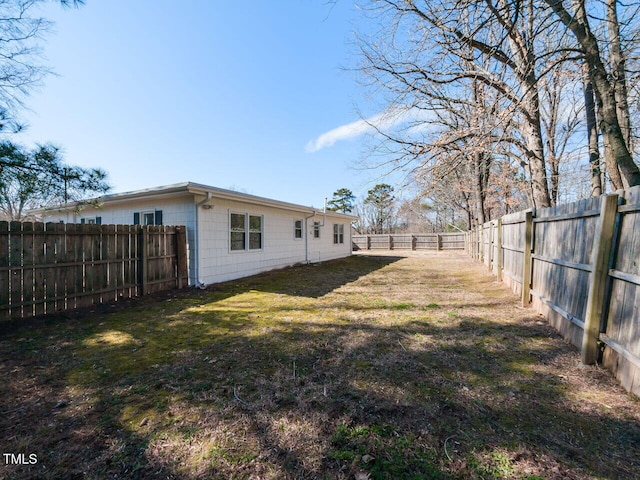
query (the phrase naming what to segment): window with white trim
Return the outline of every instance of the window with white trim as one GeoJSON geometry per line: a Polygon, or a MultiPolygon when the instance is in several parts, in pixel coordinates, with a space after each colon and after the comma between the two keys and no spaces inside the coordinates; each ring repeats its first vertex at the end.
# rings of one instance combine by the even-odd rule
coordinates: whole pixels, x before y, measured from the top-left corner
{"type": "Polygon", "coordinates": [[[257,250],[262,249],[262,216],[254,215],[248,215],[249,231],[249,250],[257,250]]]}
{"type": "Polygon", "coordinates": [[[313,229],[313,238],[315,239],[319,239],[320,237],[320,222],[314,222],[313,229]]]}
{"type": "Polygon", "coordinates": [[[301,239],[302,237],[302,220],[296,220],[294,223],[294,238],[297,239],[301,239]]]}
{"type": "Polygon", "coordinates": [[[336,244],[344,244],[344,224],[334,224],[333,226],[334,234],[334,238],[333,243],[336,244]]]}
{"type": "Polygon", "coordinates": [[[259,215],[251,215],[247,213],[230,213],[230,250],[235,251],[260,250],[263,245],[263,217],[259,215]]]}

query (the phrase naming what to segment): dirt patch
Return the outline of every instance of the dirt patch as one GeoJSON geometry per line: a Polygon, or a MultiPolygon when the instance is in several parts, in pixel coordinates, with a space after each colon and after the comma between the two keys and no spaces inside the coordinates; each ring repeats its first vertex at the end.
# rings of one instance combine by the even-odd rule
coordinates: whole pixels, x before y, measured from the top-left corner
{"type": "Polygon", "coordinates": [[[0,333],[0,444],[5,455],[0,460],[0,478],[125,478],[228,479],[337,478],[552,479],[635,478],[640,470],[640,405],[601,368],[581,366],[578,353],[530,310],[520,308],[509,290],[461,254],[423,253],[405,256],[361,255],[316,266],[302,266],[219,285],[207,291],[187,290],[58,318],[2,326],[0,333]]]}

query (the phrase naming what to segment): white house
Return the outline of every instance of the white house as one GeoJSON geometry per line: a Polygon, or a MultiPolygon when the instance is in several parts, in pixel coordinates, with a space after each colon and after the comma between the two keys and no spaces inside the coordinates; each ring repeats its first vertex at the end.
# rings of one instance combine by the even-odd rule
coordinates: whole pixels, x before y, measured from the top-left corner
{"type": "Polygon", "coordinates": [[[321,211],[314,208],[189,182],[99,197],[96,205],[80,206],[71,204],[63,208],[40,209],[34,212],[41,221],[48,222],[122,224],[186,225],[189,262],[189,281],[191,285],[210,284],[252,275],[265,271],[301,263],[319,262],[351,255],[351,222],[357,217],[330,211],[321,211]]]}

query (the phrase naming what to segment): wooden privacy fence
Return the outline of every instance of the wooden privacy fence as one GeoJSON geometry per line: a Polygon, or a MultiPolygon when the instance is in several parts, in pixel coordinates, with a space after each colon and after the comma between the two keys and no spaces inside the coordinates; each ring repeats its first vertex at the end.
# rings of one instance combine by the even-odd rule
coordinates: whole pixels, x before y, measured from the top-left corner
{"type": "Polygon", "coordinates": [[[395,249],[422,250],[464,250],[466,247],[466,235],[463,231],[458,233],[409,234],[382,234],[360,235],[352,235],[353,250],[374,250],[378,249],[391,250],[395,249]]]}
{"type": "Polygon", "coordinates": [[[521,297],[523,305],[531,305],[540,313],[568,340],[581,349],[583,362],[589,364],[599,360],[612,371],[626,389],[640,396],[640,186],[613,194],[549,208],[512,214],[484,224],[468,233],[469,252],[472,257],[484,263],[502,281],[521,297]]]}
{"type": "Polygon", "coordinates": [[[188,272],[185,227],[124,225],[106,225],[4,222],[0,223],[0,319],[21,318],[73,309],[100,303],[147,294],[167,289],[186,286],[188,282],[188,272]]]}

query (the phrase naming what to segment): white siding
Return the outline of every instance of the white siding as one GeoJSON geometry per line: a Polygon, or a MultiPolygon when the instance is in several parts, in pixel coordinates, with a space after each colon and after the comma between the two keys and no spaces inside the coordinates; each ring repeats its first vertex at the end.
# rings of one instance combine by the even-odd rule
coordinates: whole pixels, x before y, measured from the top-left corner
{"type": "Polygon", "coordinates": [[[320,238],[314,238],[313,222],[323,223],[323,214],[305,220],[309,213],[213,197],[207,203],[213,206],[208,209],[195,206],[206,198],[201,195],[185,194],[169,195],[106,203],[99,208],[87,207],[79,213],[50,212],[43,220],[47,222],[63,221],[69,223],[80,223],[80,219],[100,216],[103,224],[133,224],[133,212],[150,212],[162,209],[164,225],[186,225],[189,262],[189,282],[192,286],[198,282],[209,284],[245,277],[269,270],[306,262],[319,262],[351,255],[351,231],[349,219],[327,214],[324,224],[320,229],[320,238]],[[262,216],[262,250],[230,251],[229,212],[262,216]],[[344,225],[344,244],[333,244],[333,226],[336,222],[344,225]],[[298,219],[303,222],[303,238],[295,238],[295,223],[298,219]],[[199,238],[194,238],[197,229],[199,238]]]}
{"type": "Polygon", "coordinates": [[[335,217],[328,213],[323,227],[320,228],[320,239],[314,238],[313,224],[316,222],[323,223],[323,215],[318,215],[308,220],[308,229],[307,233],[308,243],[308,260],[313,263],[348,256],[352,254],[351,235],[351,222],[347,219],[335,217]],[[344,244],[334,244],[333,227],[334,224],[340,224],[344,225],[344,244]]]}
{"type": "Polygon", "coordinates": [[[44,216],[43,221],[50,222],[80,223],[81,219],[101,216],[103,224],[133,224],[134,212],[153,212],[157,210],[163,210],[163,225],[184,225],[193,229],[194,208],[192,195],[181,195],[183,196],[164,197],[105,204],[97,207],[91,206],[86,206],[79,212],[62,212],[50,211],[44,216]]]}
{"type": "Polygon", "coordinates": [[[199,280],[206,284],[215,283],[239,278],[308,261],[315,262],[348,256],[351,252],[350,225],[348,219],[337,219],[328,215],[319,239],[313,238],[313,221],[322,222],[322,215],[307,220],[308,229],[304,229],[305,218],[309,213],[297,212],[233,201],[213,199],[214,208],[207,210],[199,209],[199,280]],[[229,237],[229,213],[244,213],[263,216],[263,245],[261,250],[231,251],[229,237]],[[333,223],[344,223],[345,244],[333,245],[333,223]],[[295,220],[303,220],[303,238],[295,238],[295,220]],[[308,259],[305,250],[305,235],[307,239],[308,259]]]}

